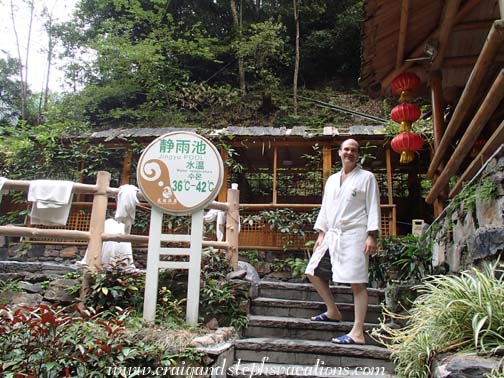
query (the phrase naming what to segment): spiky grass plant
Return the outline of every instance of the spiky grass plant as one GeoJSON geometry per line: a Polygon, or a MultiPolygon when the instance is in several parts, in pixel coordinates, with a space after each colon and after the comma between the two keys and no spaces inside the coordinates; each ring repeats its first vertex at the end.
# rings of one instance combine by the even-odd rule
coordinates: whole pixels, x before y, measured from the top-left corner
{"type": "Polygon", "coordinates": [[[432,360],[437,354],[449,351],[464,351],[487,355],[504,355],[504,273],[501,266],[487,264],[480,270],[474,269],[463,272],[459,275],[443,275],[430,277],[426,282],[416,287],[420,295],[414,302],[408,314],[404,315],[395,314],[385,309],[386,317],[406,322],[406,327],[399,329],[392,329],[383,321],[371,335],[388,346],[399,377],[418,378],[426,378],[430,376],[430,367],[432,360]]]}

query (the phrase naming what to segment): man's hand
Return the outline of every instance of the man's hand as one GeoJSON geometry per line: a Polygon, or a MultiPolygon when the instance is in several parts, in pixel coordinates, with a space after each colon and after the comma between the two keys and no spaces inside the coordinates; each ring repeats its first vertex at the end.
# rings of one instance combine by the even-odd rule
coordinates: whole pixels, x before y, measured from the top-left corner
{"type": "Polygon", "coordinates": [[[318,237],[313,247],[313,252],[321,245],[324,238],[325,233],[320,231],[319,232],[318,237]]]}
{"type": "Polygon", "coordinates": [[[365,243],[365,249],[364,251],[365,255],[371,255],[371,254],[376,252],[377,250],[377,241],[375,237],[371,235],[368,235],[368,236],[365,243]]]}

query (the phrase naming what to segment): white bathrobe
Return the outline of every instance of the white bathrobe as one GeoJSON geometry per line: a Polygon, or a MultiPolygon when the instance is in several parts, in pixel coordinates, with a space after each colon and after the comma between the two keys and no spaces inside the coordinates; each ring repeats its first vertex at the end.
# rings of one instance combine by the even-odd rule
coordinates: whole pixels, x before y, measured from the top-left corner
{"type": "Polygon", "coordinates": [[[333,281],[341,283],[368,283],[368,257],[364,253],[366,240],[368,231],[380,230],[380,195],[376,179],[372,173],[357,167],[349,173],[341,186],[341,171],[329,177],[325,187],[321,209],[315,224],[314,228],[325,233],[323,241],[314,252],[306,268],[306,273],[313,275],[315,270],[327,249],[329,249],[332,267],[333,281]]]}

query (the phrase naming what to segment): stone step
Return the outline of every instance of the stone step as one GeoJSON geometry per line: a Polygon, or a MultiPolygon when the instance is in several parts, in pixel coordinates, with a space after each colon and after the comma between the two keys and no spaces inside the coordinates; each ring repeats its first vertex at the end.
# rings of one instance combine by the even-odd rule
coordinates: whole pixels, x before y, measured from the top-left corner
{"type": "MultiPolygon", "coordinates": [[[[263,281],[265,280],[259,282],[258,289],[258,296],[261,297],[308,301],[320,301],[321,299],[317,292],[310,283],[294,283],[275,281],[263,281]]],[[[331,286],[331,290],[337,303],[353,303],[353,294],[350,286],[337,285],[331,286]]],[[[379,304],[384,301],[384,291],[380,289],[368,288],[369,304],[379,304]]]]}
{"type": "Polygon", "coordinates": [[[395,375],[388,373],[386,367],[332,367],[316,365],[279,364],[256,362],[248,362],[242,363],[241,361],[231,366],[228,370],[227,378],[243,378],[258,377],[269,378],[288,378],[292,377],[303,378],[347,378],[350,376],[356,378],[368,378],[371,376],[375,378],[395,378],[395,375]]]}
{"type": "MultiPolygon", "coordinates": [[[[252,315],[248,315],[249,320],[248,325],[244,330],[244,336],[250,338],[256,337],[259,338],[267,337],[293,339],[328,341],[332,338],[348,333],[351,330],[353,323],[345,321],[337,322],[317,322],[304,318],[294,318],[270,316],[252,315]]],[[[365,332],[379,326],[375,323],[364,323],[365,332]]],[[[371,339],[366,333],[366,343],[373,345],[378,345],[378,343],[371,339]]]]}
{"type": "Polygon", "coordinates": [[[365,367],[372,368],[388,373],[393,372],[393,365],[390,359],[390,352],[385,348],[373,345],[339,345],[326,341],[320,341],[300,339],[282,339],[265,337],[263,338],[256,338],[240,339],[235,341],[235,364],[247,362],[252,363],[271,363],[275,364],[325,366],[343,368],[365,367]]]}
{"type": "MultiPolygon", "coordinates": [[[[284,317],[304,318],[308,319],[313,316],[326,311],[326,307],[323,302],[307,301],[272,298],[258,297],[251,301],[251,315],[273,316],[284,317]]],[[[378,319],[382,317],[382,310],[381,305],[369,305],[366,318],[366,322],[378,323],[378,319]]],[[[353,321],[354,317],[354,305],[346,303],[336,303],[342,315],[344,321],[353,321]]]]}

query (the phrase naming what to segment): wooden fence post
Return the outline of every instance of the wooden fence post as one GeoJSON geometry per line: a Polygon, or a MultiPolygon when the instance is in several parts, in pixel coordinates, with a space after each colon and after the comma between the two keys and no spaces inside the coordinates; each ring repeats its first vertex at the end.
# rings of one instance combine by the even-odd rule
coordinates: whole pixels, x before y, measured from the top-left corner
{"type": "Polygon", "coordinates": [[[104,226],[108,201],[107,190],[108,192],[111,177],[110,173],[105,171],[97,171],[96,190],[94,195],[90,222],[89,233],[90,236],[86,256],[86,262],[88,269],[84,274],[81,292],[81,301],[84,302],[89,291],[90,273],[95,273],[102,268],[101,254],[102,250],[102,235],[104,231],[104,226]]]}
{"type": "Polygon", "coordinates": [[[227,201],[229,206],[227,215],[226,220],[226,241],[228,242],[229,246],[226,257],[235,272],[238,268],[238,251],[239,229],[239,225],[240,221],[239,216],[239,192],[237,184],[232,184],[232,188],[228,190],[227,197],[227,201]]]}

